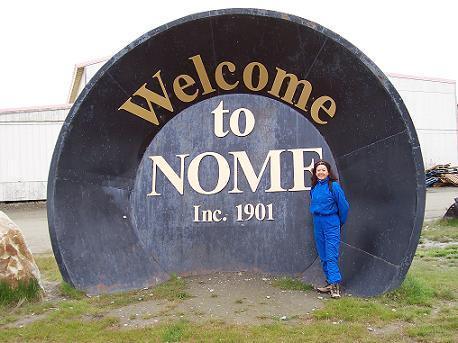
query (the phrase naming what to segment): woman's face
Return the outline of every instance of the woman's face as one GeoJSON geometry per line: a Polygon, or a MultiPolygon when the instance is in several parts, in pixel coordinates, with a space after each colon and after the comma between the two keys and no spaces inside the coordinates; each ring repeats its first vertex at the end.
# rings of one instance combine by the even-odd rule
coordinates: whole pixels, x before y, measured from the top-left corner
{"type": "Polygon", "coordinates": [[[323,180],[327,177],[329,176],[329,172],[326,166],[321,164],[322,165],[318,165],[315,172],[317,177],[319,180],[323,180]]]}

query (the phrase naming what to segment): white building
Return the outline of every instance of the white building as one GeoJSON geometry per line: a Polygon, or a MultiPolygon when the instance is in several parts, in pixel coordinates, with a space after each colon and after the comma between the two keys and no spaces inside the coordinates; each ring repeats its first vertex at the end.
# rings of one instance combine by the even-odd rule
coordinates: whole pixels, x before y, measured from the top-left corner
{"type": "Polygon", "coordinates": [[[395,74],[387,74],[390,80],[400,94],[408,110],[416,129],[420,144],[424,162],[426,168],[439,164],[451,163],[453,165],[458,165],[458,117],[456,93],[456,81],[440,79],[424,78],[395,74]]]}
{"type": "Polygon", "coordinates": [[[46,194],[48,174],[51,158],[58,135],[71,106],[70,104],[55,106],[0,110],[0,202],[7,201],[21,201],[46,199],[46,194]]]}
{"type": "MultiPolygon", "coordinates": [[[[61,127],[72,104],[88,82],[107,60],[101,59],[80,64],[75,66],[72,83],[68,99],[68,104],[44,107],[0,110],[0,202],[13,201],[41,200],[46,198],[47,181],[50,163],[55,144],[61,127]]],[[[426,168],[439,164],[451,163],[458,166],[458,118],[456,92],[456,81],[425,78],[394,74],[387,75],[400,94],[408,109],[418,135],[426,168]]]]}

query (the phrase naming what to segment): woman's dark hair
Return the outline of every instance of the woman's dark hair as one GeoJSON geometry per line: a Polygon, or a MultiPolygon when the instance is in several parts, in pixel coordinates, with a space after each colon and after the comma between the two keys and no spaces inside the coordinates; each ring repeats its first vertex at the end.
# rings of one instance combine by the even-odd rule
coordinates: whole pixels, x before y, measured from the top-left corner
{"type": "Polygon", "coordinates": [[[314,165],[312,172],[311,183],[311,188],[313,189],[316,185],[318,181],[318,179],[316,175],[316,168],[320,165],[324,165],[327,169],[329,173],[329,177],[328,181],[329,189],[331,189],[333,180],[334,181],[338,181],[337,177],[333,174],[333,172],[329,163],[323,160],[318,160],[314,165]]]}

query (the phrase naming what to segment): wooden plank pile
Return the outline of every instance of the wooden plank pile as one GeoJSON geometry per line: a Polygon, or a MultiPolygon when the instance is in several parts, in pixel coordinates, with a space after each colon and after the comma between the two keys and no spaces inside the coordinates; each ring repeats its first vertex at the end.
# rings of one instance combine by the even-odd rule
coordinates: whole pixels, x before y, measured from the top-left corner
{"type": "Polygon", "coordinates": [[[443,165],[437,165],[433,167],[428,169],[425,171],[426,179],[426,187],[430,187],[453,186],[458,186],[458,166],[450,166],[450,163],[443,165]]]}

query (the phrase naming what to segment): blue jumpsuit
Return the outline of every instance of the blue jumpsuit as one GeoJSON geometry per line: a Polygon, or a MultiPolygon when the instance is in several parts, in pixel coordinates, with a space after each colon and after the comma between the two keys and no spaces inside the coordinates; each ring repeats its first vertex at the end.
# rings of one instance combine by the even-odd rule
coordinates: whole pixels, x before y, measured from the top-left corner
{"type": "Polygon", "coordinates": [[[349,205],[345,197],[343,190],[337,182],[332,182],[332,191],[329,190],[328,177],[324,180],[319,180],[310,193],[311,198],[310,209],[313,218],[315,242],[317,251],[322,264],[322,268],[329,284],[341,283],[342,279],[338,264],[340,237],[340,228],[346,221],[349,208],[349,205]]]}

